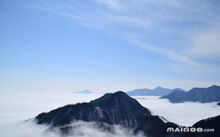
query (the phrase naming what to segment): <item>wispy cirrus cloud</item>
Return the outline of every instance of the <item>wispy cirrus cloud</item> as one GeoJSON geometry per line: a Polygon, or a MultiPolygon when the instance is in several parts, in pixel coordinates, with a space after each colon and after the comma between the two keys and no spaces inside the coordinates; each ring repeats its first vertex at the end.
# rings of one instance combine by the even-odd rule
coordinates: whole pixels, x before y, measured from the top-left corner
{"type": "Polygon", "coordinates": [[[193,45],[191,50],[191,54],[197,57],[206,57],[217,58],[217,60],[220,56],[220,27],[215,27],[214,29],[210,29],[206,31],[194,34],[193,38],[192,39],[192,45],[193,45]]]}
{"type": "Polygon", "coordinates": [[[153,46],[149,45],[145,44],[147,43],[137,42],[132,42],[141,47],[142,47],[147,50],[150,50],[162,55],[167,58],[171,61],[170,66],[170,68],[176,71],[185,73],[202,74],[206,74],[207,71],[209,76],[217,74],[220,74],[220,71],[218,66],[211,64],[206,64],[200,63],[193,59],[189,57],[188,53],[182,52],[178,52],[174,50],[170,49],[157,48],[153,46]]]}
{"type": "Polygon", "coordinates": [[[91,0],[99,4],[101,4],[113,9],[120,9],[121,7],[120,2],[117,0],[91,0]]]}
{"type": "MultiPolygon", "coordinates": [[[[125,1],[121,0],[88,0],[88,5],[84,3],[83,4],[77,1],[65,2],[67,1],[62,2],[58,1],[55,4],[50,2],[46,4],[42,3],[35,7],[37,9],[46,11],[64,16],[72,19],[87,27],[98,29],[109,32],[129,41],[136,41],[132,43],[143,48],[162,55],[171,61],[171,68],[175,68],[175,70],[184,70],[187,68],[192,68],[195,70],[199,68],[204,68],[203,71],[209,70],[210,66],[214,68],[219,68],[219,64],[209,64],[198,61],[201,58],[214,58],[218,60],[220,49],[219,41],[220,29],[220,25],[213,25],[213,22],[218,22],[220,18],[217,13],[218,9],[218,2],[209,2],[205,0],[198,0],[192,1],[188,0],[184,1],[178,0],[156,0],[158,1],[150,0],[129,0],[125,1]],[[149,39],[151,39],[151,34],[161,39],[161,44],[153,44],[149,39]],[[177,41],[174,49],[172,46],[163,44],[163,41],[177,41]],[[184,40],[177,40],[171,39],[176,36],[184,38],[184,40]],[[170,39],[163,39],[165,34],[171,37],[170,39]]],[[[216,70],[218,69],[211,69],[216,70]]]]}

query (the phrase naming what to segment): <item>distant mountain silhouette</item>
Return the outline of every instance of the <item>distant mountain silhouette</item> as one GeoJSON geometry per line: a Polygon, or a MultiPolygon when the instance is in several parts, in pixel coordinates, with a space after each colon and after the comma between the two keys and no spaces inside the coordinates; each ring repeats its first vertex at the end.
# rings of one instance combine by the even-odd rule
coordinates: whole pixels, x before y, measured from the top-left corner
{"type": "MultiPolygon", "coordinates": [[[[114,93],[108,93],[101,97],[88,103],[80,103],[72,105],[67,105],[51,111],[46,113],[42,113],[35,117],[36,123],[50,125],[50,128],[55,128],[53,127],[59,128],[62,133],[67,134],[71,134],[71,130],[75,127],[71,127],[70,123],[74,122],[79,120],[89,122],[93,122],[97,123],[98,127],[106,131],[111,131],[111,125],[120,125],[126,128],[133,130],[134,134],[138,133],[140,131],[144,133],[144,135],[152,137],[185,137],[192,134],[175,133],[171,132],[167,132],[167,128],[175,128],[179,127],[177,124],[169,122],[165,122],[158,116],[153,116],[148,109],[144,107],[137,101],[129,96],[125,93],[121,91],[114,93]]],[[[210,119],[207,121],[211,128],[213,123],[214,124],[214,128],[218,129],[217,124],[219,122],[219,118],[214,118],[214,122],[210,119]]],[[[195,126],[201,126],[205,125],[203,121],[195,123],[195,126]]]]}
{"type": "Polygon", "coordinates": [[[132,96],[149,96],[151,94],[152,90],[144,88],[145,89],[135,89],[126,93],[129,95],[132,96]]]}
{"type": "MultiPolygon", "coordinates": [[[[127,92],[128,95],[133,96],[162,96],[170,94],[174,89],[172,89],[164,88],[158,86],[157,88],[156,86],[156,88],[152,90],[150,89],[137,89],[127,92]]],[[[175,89],[176,90],[184,91],[182,89],[175,89]]]]}
{"type": "Polygon", "coordinates": [[[75,93],[88,94],[94,93],[89,90],[83,90],[75,93]]]}
{"type": "Polygon", "coordinates": [[[187,92],[176,90],[175,90],[171,93],[168,95],[166,95],[159,98],[168,99],[169,99],[170,102],[175,103],[179,103],[187,101],[195,102],[199,102],[203,103],[212,102],[220,101],[220,86],[213,85],[213,86],[206,88],[194,88],[187,92]]]}

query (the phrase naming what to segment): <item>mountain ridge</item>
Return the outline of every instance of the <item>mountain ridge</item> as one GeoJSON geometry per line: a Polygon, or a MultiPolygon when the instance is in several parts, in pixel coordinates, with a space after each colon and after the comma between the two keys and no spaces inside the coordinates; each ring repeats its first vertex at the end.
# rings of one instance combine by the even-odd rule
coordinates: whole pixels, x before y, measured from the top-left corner
{"type": "Polygon", "coordinates": [[[159,86],[153,89],[149,89],[145,88],[141,89],[135,89],[131,91],[126,92],[128,95],[133,96],[162,96],[170,94],[173,90],[179,90],[184,91],[184,90],[177,88],[173,89],[165,88],[159,86]]]}
{"type": "Polygon", "coordinates": [[[205,88],[194,88],[186,92],[181,91],[177,91],[175,90],[171,93],[167,95],[160,97],[160,98],[164,99],[168,99],[170,102],[175,103],[180,103],[188,101],[193,102],[199,102],[203,103],[212,102],[219,102],[220,100],[220,86],[215,85],[205,88]]]}

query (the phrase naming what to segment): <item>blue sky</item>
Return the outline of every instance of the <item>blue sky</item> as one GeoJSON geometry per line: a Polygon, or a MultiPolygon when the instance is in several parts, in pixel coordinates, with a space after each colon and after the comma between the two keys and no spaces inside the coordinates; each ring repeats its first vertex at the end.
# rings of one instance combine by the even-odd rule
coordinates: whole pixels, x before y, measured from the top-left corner
{"type": "Polygon", "coordinates": [[[0,0],[0,16],[1,20],[0,25],[0,91],[4,92],[19,91],[31,91],[35,92],[46,91],[76,91],[86,89],[97,91],[101,91],[130,90],[136,88],[153,88],[157,86],[161,86],[171,88],[180,87],[178,88],[189,89],[193,87],[204,87],[220,83],[220,2],[215,0],[125,0],[44,0],[0,0]]]}

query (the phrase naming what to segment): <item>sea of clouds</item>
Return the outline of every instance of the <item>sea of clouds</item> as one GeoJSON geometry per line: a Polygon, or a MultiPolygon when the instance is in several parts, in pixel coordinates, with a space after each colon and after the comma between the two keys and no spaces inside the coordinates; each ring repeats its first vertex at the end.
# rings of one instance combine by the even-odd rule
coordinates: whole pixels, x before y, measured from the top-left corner
{"type": "Polygon", "coordinates": [[[166,99],[159,99],[159,97],[155,97],[149,96],[145,97],[141,96],[142,97],[133,97],[135,98],[145,107],[149,109],[152,113],[152,114],[162,116],[168,120],[168,121],[173,122],[179,125],[186,126],[190,126],[202,119],[206,119],[206,118],[215,116],[220,115],[220,106],[217,106],[217,102],[209,103],[188,102],[182,103],[172,103],[170,102],[166,99]]]}
{"type": "MultiPolygon", "coordinates": [[[[87,102],[97,98],[104,94],[80,94],[68,92],[56,93],[52,92],[42,93],[29,93],[25,92],[15,93],[2,93],[1,91],[0,96],[1,97],[0,104],[0,136],[9,137],[60,137],[58,130],[54,132],[49,132],[47,126],[43,125],[37,125],[31,120],[37,115],[42,112],[46,112],[59,107],[63,106],[67,104],[74,104],[80,102],[87,102]]],[[[207,103],[203,104],[199,103],[190,103],[190,102],[174,104],[165,99],[160,99],[157,97],[145,97],[142,96],[138,97],[134,97],[144,106],[150,110],[153,114],[165,117],[169,121],[174,122],[180,125],[191,125],[197,121],[208,117],[215,116],[220,114],[220,107],[215,104],[217,103],[207,103]]],[[[133,135],[131,131],[119,126],[113,126],[114,133],[107,132],[100,129],[95,126],[94,123],[88,123],[80,121],[79,122],[73,123],[76,128],[75,128],[72,136],[77,137],[104,137],[102,136],[111,137],[131,137],[135,136],[142,137],[141,133],[137,135],[133,135]]]]}

